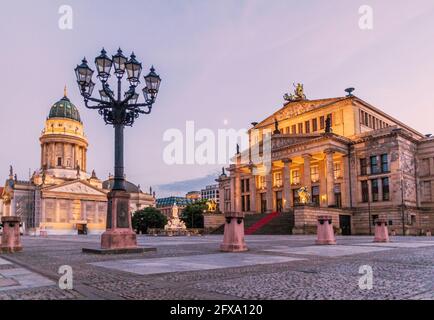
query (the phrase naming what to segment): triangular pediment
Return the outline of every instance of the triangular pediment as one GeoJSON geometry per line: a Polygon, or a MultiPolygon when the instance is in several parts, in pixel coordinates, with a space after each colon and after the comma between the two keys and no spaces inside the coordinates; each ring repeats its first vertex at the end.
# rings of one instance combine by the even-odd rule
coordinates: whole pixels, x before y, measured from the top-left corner
{"type": "Polygon", "coordinates": [[[339,97],[337,98],[332,98],[313,100],[303,100],[292,102],[287,103],[280,109],[265,119],[255,126],[255,128],[260,128],[272,125],[274,124],[275,120],[280,121],[287,119],[294,118],[304,113],[320,108],[325,107],[344,100],[348,99],[348,97],[339,97]]]}
{"type": "Polygon", "coordinates": [[[97,195],[104,196],[107,194],[101,190],[100,190],[85,182],[81,181],[72,181],[74,182],[70,182],[54,186],[53,186],[43,189],[43,191],[57,192],[62,193],[78,194],[97,195]]]}

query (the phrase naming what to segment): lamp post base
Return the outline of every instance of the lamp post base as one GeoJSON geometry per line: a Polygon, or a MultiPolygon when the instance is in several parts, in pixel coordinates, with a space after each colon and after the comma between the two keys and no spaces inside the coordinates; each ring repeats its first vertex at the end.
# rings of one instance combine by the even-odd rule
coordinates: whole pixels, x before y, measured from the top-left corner
{"type": "Polygon", "coordinates": [[[101,236],[101,248],[83,248],[83,252],[89,253],[106,254],[142,253],[148,251],[155,251],[155,248],[145,248],[137,246],[137,242],[136,233],[133,231],[131,223],[131,215],[129,211],[129,202],[130,196],[127,192],[120,190],[114,190],[108,193],[107,222],[107,229],[101,236]]]}

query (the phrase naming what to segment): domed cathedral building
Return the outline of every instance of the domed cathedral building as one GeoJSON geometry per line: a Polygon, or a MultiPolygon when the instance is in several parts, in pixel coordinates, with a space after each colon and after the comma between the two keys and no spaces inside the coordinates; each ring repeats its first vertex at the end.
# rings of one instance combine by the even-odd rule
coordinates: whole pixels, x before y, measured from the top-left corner
{"type": "MultiPolygon", "coordinates": [[[[94,170],[88,174],[87,161],[88,141],[84,131],[84,127],[78,109],[69,99],[65,88],[63,97],[52,106],[39,139],[41,148],[40,170],[34,172],[29,180],[19,180],[11,165],[8,179],[0,195],[0,214],[21,216],[25,233],[36,234],[42,230],[49,234],[68,234],[101,233],[106,230],[107,195],[111,187],[110,178],[104,182],[99,179],[94,170]]],[[[155,195],[142,192],[139,187],[127,181],[128,188],[127,192],[130,193],[130,207],[131,213],[149,206],[155,206],[155,195]]]]}

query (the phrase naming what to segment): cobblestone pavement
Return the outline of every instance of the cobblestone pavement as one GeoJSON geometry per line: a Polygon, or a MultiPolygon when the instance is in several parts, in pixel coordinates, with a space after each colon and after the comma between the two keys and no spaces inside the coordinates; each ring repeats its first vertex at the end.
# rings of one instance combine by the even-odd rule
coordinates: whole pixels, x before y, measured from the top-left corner
{"type": "Polygon", "coordinates": [[[434,299],[434,238],[422,237],[394,237],[389,244],[374,244],[371,237],[354,236],[337,238],[338,246],[314,246],[315,236],[246,236],[249,252],[237,254],[237,262],[222,258],[219,248],[222,236],[184,237],[139,237],[139,245],[158,248],[156,252],[147,252],[143,254],[113,255],[82,254],[81,248],[86,247],[96,247],[99,243],[99,236],[51,236],[47,238],[33,237],[23,237],[24,250],[18,253],[0,255],[0,299],[219,299],[235,300],[242,299],[434,299]],[[57,272],[62,265],[70,265],[73,271],[73,290],[61,290],[57,284],[61,275],[57,272]],[[359,289],[359,267],[368,264],[373,269],[373,288],[369,290],[359,289]],[[33,275],[25,280],[11,277],[11,269],[33,275]]]}

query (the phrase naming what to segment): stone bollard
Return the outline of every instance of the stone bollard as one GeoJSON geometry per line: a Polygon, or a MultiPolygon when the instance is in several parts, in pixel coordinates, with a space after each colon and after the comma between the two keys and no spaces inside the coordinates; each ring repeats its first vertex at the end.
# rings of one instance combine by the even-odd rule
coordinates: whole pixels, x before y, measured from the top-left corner
{"type": "Polygon", "coordinates": [[[240,252],[248,250],[244,240],[244,213],[225,213],[225,222],[223,243],[220,246],[220,251],[227,252],[240,252]]]}
{"type": "Polygon", "coordinates": [[[375,223],[375,235],[374,242],[389,242],[389,237],[387,225],[387,220],[383,219],[377,219],[375,223]]]}
{"type": "Polygon", "coordinates": [[[336,244],[336,242],[333,229],[332,218],[331,216],[318,216],[317,221],[317,237],[316,244],[319,245],[332,245],[336,244]]]}
{"type": "Polygon", "coordinates": [[[1,253],[11,253],[21,251],[22,249],[20,237],[20,224],[21,220],[20,217],[14,216],[6,216],[1,218],[3,229],[2,239],[1,246],[1,253]]]}

